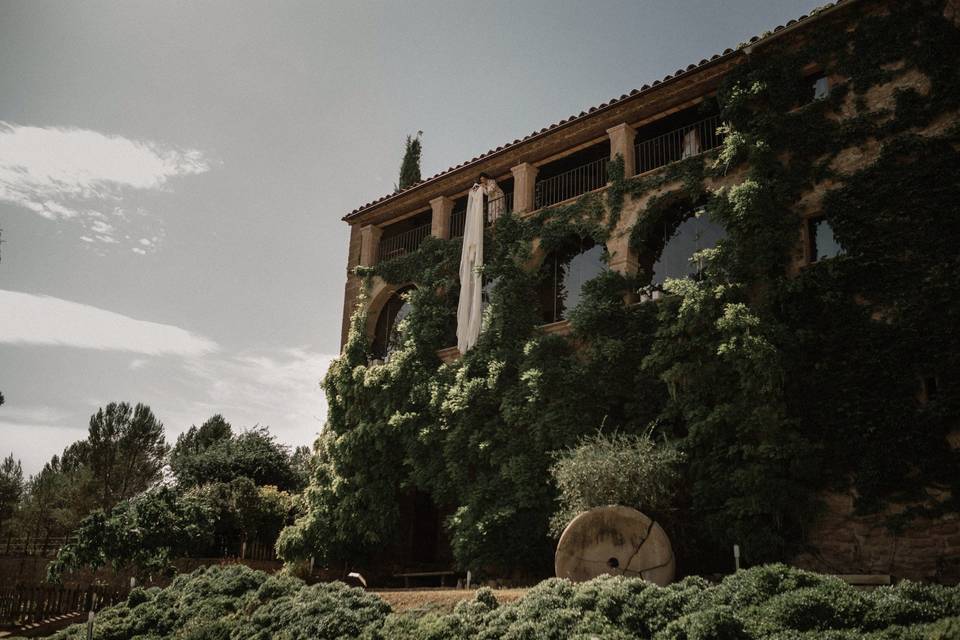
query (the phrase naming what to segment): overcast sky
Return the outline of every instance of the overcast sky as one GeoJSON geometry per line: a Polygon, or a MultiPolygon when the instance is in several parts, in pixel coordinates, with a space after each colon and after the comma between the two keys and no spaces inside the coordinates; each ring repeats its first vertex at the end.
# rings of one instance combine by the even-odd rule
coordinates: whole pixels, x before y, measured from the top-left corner
{"type": "Polygon", "coordinates": [[[728,48],[822,4],[820,0],[443,1],[238,2],[0,0],[0,319],[0,456],[13,451],[29,474],[85,432],[89,415],[112,399],[148,403],[166,426],[168,438],[220,411],[237,427],[265,424],[286,444],[310,444],[321,426],[325,409],[318,381],[338,347],[348,228],[339,218],[357,206],[389,192],[396,179],[406,134],[422,129],[424,177],[728,48]]]}

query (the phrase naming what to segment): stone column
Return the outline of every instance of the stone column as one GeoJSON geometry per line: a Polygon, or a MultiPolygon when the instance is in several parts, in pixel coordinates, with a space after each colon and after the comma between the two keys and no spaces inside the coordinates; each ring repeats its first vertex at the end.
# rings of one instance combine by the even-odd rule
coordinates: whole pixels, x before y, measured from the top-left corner
{"type": "Polygon", "coordinates": [[[440,239],[449,239],[450,235],[450,230],[451,216],[454,204],[454,199],[445,196],[441,196],[430,200],[432,212],[431,227],[431,235],[440,239]]]}
{"type": "Polygon", "coordinates": [[[610,269],[626,275],[635,275],[638,270],[638,261],[637,257],[631,249],[629,245],[630,235],[629,231],[624,231],[616,230],[614,235],[607,240],[606,245],[610,257],[608,264],[610,269]]]}
{"type": "Polygon", "coordinates": [[[610,140],[610,157],[612,161],[619,154],[622,156],[624,165],[624,177],[628,178],[633,176],[636,171],[635,160],[634,143],[636,131],[626,123],[622,123],[606,130],[610,140]]]}
{"type": "Polygon", "coordinates": [[[361,248],[359,265],[364,266],[374,266],[377,261],[380,240],[382,233],[382,229],[374,225],[366,225],[360,229],[361,237],[361,248]]]}
{"type": "Polygon", "coordinates": [[[538,168],[529,163],[523,163],[510,169],[514,177],[514,199],[513,206],[514,212],[518,213],[530,212],[534,210],[535,206],[534,201],[536,176],[538,172],[538,168]]]}

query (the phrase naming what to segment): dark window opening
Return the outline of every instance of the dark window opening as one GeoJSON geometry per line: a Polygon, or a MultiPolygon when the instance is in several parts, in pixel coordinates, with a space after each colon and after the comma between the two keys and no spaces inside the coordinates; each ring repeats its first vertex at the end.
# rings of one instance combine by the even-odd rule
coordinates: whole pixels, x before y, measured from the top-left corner
{"type": "Polygon", "coordinates": [[[606,246],[596,244],[591,240],[583,240],[578,252],[552,253],[546,258],[541,269],[540,305],[543,322],[547,324],[565,319],[569,311],[575,308],[582,298],[582,288],[584,284],[606,270],[607,266],[606,246]]]}
{"type": "MultiPolygon", "coordinates": [[[[497,217],[513,211],[513,177],[497,180],[497,185],[503,192],[503,196],[484,197],[484,223],[488,228],[497,217]]],[[[454,201],[451,216],[449,238],[463,237],[465,228],[468,195],[464,195],[454,201]]]]}
{"type": "Polygon", "coordinates": [[[699,207],[691,212],[689,216],[679,225],[673,228],[665,224],[663,231],[663,248],[658,258],[652,267],[652,275],[651,284],[656,288],[660,288],[667,279],[676,279],[689,277],[700,278],[704,267],[702,260],[696,258],[697,252],[715,247],[720,240],[727,236],[723,226],[711,220],[709,212],[705,207],[699,207]]]}
{"type": "Polygon", "coordinates": [[[534,208],[538,209],[564,201],[605,186],[607,182],[607,165],[610,154],[610,143],[609,139],[542,166],[538,170],[535,188],[534,208]]]}
{"type": "Polygon", "coordinates": [[[808,219],[807,224],[808,250],[809,263],[813,263],[838,256],[844,253],[843,248],[836,238],[829,222],[823,217],[808,219]]]}
{"type": "Polygon", "coordinates": [[[647,172],[673,162],[691,157],[720,146],[723,137],[716,131],[721,124],[718,108],[714,100],[707,100],[699,106],[681,111],[638,128],[635,139],[635,169],[637,174],[647,172]]]}
{"type": "Polygon", "coordinates": [[[437,560],[438,542],[441,526],[439,512],[430,495],[415,489],[413,499],[412,546],[412,559],[418,563],[430,563],[437,560]]]}
{"type": "Polygon", "coordinates": [[[399,327],[400,323],[408,314],[412,308],[405,298],[407,293],[414,288],[409,286],[395,292],[384,305],[377,319],[372,349],[373,356],[380,359],[386,359],[402,342],[402,333],[399,327]]]}

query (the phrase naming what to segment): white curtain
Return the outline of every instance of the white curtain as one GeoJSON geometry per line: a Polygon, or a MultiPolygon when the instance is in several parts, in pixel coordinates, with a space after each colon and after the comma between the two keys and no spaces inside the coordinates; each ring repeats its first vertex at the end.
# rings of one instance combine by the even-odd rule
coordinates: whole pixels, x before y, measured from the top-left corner
{"type": "Polygon", "coordinates": [[[700,139],[698,130],[694,128],[686,132],[683,137],[683,142],[682,159],[694,156],[700,153],[701,149],[700,139]]]}
{"type": "Polygon", "coordinates": [[[483,263],[483,233],[484,229],[483,210],[483,191],[476,185],[468,195],[461,261],[459,273],[461,286],[457,314],[457,345],[460,353],[464,354],[475,345],[481,329],[482,313],[482,286],[481,275],[477,270],[483,263]]]}

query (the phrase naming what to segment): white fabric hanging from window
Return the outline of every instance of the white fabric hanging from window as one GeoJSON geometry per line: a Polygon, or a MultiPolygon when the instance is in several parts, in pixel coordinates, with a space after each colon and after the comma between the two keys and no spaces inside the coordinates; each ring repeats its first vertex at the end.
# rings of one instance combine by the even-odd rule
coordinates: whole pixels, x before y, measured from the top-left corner
{"type": "Polygon", "coordinates": [[[505,211],[505,203],[504,192],[497,184],[495,180],[488,178],[483,188],[483,192],[487,195],[487,219],[490,224],[494,223],[505,211]]]}
{"type": "Polygon", "coordinates": [[[474,185],[468,196],[460,269],[460,292],[457,315],[457,345],[460,353],[464,354],[475,345],[480,332],[482,319],[482,281],[478,269],[483,263],[483,234],[484,230],[483,201],[484,192],[479,185],[474,185]]]}
{"type": "Polygon", "coordinates": [[[696,155],[700,153],[701,149],[699,133],[697,129],[693,128],[686,132],[683,137],[683,143],[682,160],[696,155]]]}

